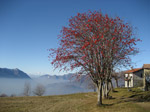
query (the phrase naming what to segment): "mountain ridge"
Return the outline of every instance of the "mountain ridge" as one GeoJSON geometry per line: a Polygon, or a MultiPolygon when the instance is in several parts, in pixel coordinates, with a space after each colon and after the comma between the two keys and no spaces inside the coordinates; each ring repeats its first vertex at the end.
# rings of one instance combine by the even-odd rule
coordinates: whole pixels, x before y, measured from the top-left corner
{"type": "Polygon", "coordinates": [[[70,80],[74,78],[74,76],[73,78],[74,73],[67,73],[69,74],[59,75],[54,75],[46,74],[39,77],[40,78],[45,78],[52,79],[56,79],[57,81],[57,79],[70,80]]]}
{"type": "Polygon", "coordinates": [[[5,68],[0,68],[0,78],[12,78],[25,79],[31,79],[28,74],[17,68],[13,69],[5,68]]]}

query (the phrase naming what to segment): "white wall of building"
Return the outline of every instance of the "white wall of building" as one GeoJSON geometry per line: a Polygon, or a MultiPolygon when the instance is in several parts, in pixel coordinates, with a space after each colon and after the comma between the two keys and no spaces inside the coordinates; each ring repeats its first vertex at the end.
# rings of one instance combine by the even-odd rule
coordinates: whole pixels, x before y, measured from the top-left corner
{"type": "MultiPolygon", "coordinates": [[[[129,87],[133,87],[133,74],[131,73],[129,74],[125,74],[125,78],[128,77],[131,79],[129,82],[129,87]],[[129,75],[130,76],[128,76],[128,75],[129,75]]],[[[125,81],[125,87],[128,87],[128,81],[125,81]]]]}

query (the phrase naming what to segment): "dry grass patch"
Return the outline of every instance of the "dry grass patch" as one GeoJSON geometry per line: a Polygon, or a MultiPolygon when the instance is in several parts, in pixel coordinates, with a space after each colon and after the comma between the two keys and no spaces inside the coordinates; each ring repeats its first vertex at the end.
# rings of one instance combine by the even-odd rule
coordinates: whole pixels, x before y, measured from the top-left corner
{"type": "MultiPolygon", "coordinates": [[[[139,99],[142,98],[149,98],[150,96],[150,92],[144,92],[140,91],[137,89],[133,89],[133,91],[129,91],[126,89],[122,88],[118,88],[117,90],[116,88],[116,92],[111,93],[114,99],[107,99],[103,100],[104,105],[102,107],[98,107],[96,104],[97,98],[97,94],[95,93],[82,93],[67,95],[52,96],[30,97],[12,97],[0,98],[0,112],[149,112],[150,108],[150,102],[139,102],[140,101],[139,99]]],[[[145,100],[143,99],[141,100],[141,101],[145,100]]]]}

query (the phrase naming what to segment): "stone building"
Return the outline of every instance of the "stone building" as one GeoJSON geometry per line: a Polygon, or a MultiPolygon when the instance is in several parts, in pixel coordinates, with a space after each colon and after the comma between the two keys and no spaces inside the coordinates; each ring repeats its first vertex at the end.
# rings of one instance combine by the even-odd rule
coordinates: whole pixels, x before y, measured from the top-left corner
{"type": "Polygon", "coordinates": [[[144,64],[142,68],[137,68],[125,71],[125,87],[143,87],[144,90],[147,90],[150,82],[150,64],[144,64]]]}

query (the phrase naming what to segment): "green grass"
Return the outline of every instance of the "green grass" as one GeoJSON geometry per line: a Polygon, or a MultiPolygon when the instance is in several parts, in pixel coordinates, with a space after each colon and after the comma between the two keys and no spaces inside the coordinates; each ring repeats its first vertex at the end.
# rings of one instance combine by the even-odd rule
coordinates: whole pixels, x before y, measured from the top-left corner
{"type": "Polygon", "coordinates": [[[104,99],[103,102],[104,105],[100,107],[97,106],[97,94],[95,93],[82,93],[67,95],[52,96],[48,96],[36,97],[37,96],[31,97],[10,97],[0,98],[0,112],[150,112],[150,92],[143,92],[138,89],[134,88],[131,92],[124,88],[119,88],[114,90],[116,90],[116,92],[113,92],[109,95],[113,96],[113,99],[104,99]]]}

